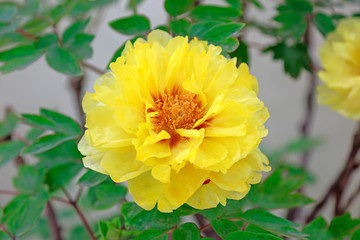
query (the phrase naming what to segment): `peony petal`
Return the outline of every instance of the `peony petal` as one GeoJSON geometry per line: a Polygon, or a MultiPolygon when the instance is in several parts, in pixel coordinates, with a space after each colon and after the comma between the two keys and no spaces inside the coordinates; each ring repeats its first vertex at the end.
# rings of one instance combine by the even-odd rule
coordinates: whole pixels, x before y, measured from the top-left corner
{"type": "Polygon", "coordinates": [[[167,183],[170,182],[171,169],[168,165],[162,164],[158,164],[160,165],[157,165],[152,168],[152,172],[151,172],[153,177],[157,180],[163,183],[167,183]]]}

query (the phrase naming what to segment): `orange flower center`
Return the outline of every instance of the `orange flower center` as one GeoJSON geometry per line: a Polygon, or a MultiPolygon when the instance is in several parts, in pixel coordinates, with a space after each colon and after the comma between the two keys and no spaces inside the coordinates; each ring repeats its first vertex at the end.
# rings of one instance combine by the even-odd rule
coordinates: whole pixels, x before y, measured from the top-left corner
{"type": "Polygon", "coordinates": [[[161,130],[165,130],[170,133],[177,129],[192,129],[196,121],[203,117],[205,114],[202,108],[201,103],[198,99],[196,94],[189,92],[182,93],[178,93],[170,94],[164,93],[160,98],[155,101],[156,110],[158,113],[153,122],[155,131],[160,132],[161,130]]]}

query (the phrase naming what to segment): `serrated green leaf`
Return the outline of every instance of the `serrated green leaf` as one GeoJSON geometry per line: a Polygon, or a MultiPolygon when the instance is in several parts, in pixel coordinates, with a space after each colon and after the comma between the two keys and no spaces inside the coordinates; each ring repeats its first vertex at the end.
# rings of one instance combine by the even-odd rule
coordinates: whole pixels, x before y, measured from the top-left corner
{"type": "Polygon", "coordinates": [[[237,231],[237,232],[230,233],[226,238],[225,240],[264,240],[282,240],[282,239],[272,235],[260,233],[245,232],[241,231],[237,231]]]}
{"type": "Polygon", "coordinates": [[[300,12],[294,11],[284,11],[279,13],[274,19],[276,21],[282,24],[282,26],[280,29],[280,33],[281,33],[289,37],[294,37],[298,40],[299,39],[303,36],[305,32],[307,27],[307,23],[304,16],[299,13],[300,12]]]}
{"type": "Polygon", "coordinates": [[[299,225],[282,218],[276,216],[266,211],[258,209],[251,209],[242,214],[240,218],[244,221],[262,228],[278,235],[300,239],[304,239],[308,236],[294,228],[299,226],[299,225]]]}
{"type": "Polygon", "coordinates": [[[167,240],[168,238],[167,233],[163,231],[150,229],[142,232],[136,239],[137,240],[146,240],[150,239],[155,240],[167,240]]]}
{"type": "Polygon", "coordinates": [[[127,228],[131,228],[142,231],[143,230],[148,229],[163,230],[168,229],[179,223],[180,218],[179,213],[175,211],[171,213],[165,213],[159,212],[155,207],[153,210],[149,211],[144,210],[138,206],[134,203],[130,202],[127,202],[122,205],[121,212],[124,217],[125,221],[125,225],[127,228]]]}
{"type": "Polygon", "coordinates": [[[177,16],[186,12],[190,10],[193,5],[195,1],[196,0],[165,0],[165,8],[167,12],[168,12],[170,16],[177,16]]]}
{"type": "Polygon", "coordinates": [[[21,151],[26,145],[24,142],[20,141],[16,141],[12,140],[14,141],[9,141],[1,143],[0,144],[0,167],[2,166],[11,160],[15,158],[19,155],[21,151]]]}
{"type": "Polygon", "coordinates": [[[114,29],[116,31],[123,34],[130,35],[136,35],[145,33],[145,32],[150,30],[150,23],[146,16],[140,15],[135,15],[129,17],[117,19],[109,23],[110,27],[114,29]]]}
{"type": "Polygon", "coordinates": [[[102,174],[93,170],[90,169],[79,179],[77,184],[84,186],[89,187],[95,186],[105,181],[109,176],[107,175],[102,174]]]}
{"type": "Polygon", "coordinates": [[[199,230],[195,224],[193,223],[187,223],[183,224],[174,230],[172,237],[173,240],[181,240],[185,239],[190,240],[196,240],[200,239],[200,235],[199,230]]]}
{"type": "Polygon", "coordinates": [[[14,113],[10,112],[8,112],[4,120],[5,121],[0,122],[0,139],[6,137],[11,134],[11,133],[15,128],[17,125],[18,119],[16,115],[14,113]]]}
{"type": "Polygon", "coordinates": [[[17,6],[15,3],[9,2],[3,2],[1,3],[0,4],[0,22],[8,22],[17,14],[18,10],[17,6]]]}
{"type": "Polygon", "coordinates": [[[26,45],[24,46],[18,46],[11,49],[0,52],[0,61],[2,62],[6,62],[17,59],[21,59],[27,57],[39,56],[38,55],[43,52],[37,49],[32,45],[26,45]]]}
{"type": "Polygon", "coordinates": [[[304,227],[303,232],[304,230],[304,233],[308,234],[311,240],[325,240],[329,239],[329,235],[327,231],[328,227],[328,225],[323,217],[318,217],[310,223],[304,227]]]}
{"type": "Polygon", "coordinates": [[[44,152],[57,146],[64,142],[74,138],[73,136],[69,136],[62,134],[61,134],[55,133],[57,134],[47,135],[40,138],[34,142],[29,146],[25,148],[22,152],[23,155],[28,154],[37,154],[43,152],[44,152]]]}
{"type": "Polygon", "coordinates": [[[170,27],[173,33],[177,35],[188,35],[189,28],[190,26],[190,22],[185,19],[180,19],[178,20],[174,20],[170,21],[170,27]]]}
{"type": "Polygon", "coordinates": [[[342,215],[334,218],[331,222],[329,228],[329,232],[333,237],[335,239],[343,239],[346,237],[352,236],[353,232],[358,228],[360,227],[360,219],[351,219],[351,217],[350,213],[346,213],[342,215]]]}
{"type": "Polygon", "coordinates": [[[198,21],[219,20],[228,19],[232,19],[241,16],[242,12],[237,9],[232,7],[226,7],[207,5],[200,5],[195,8],[190,12],[190,16],[196,20],[198,21]]]}
{"type": "Polygon", "coordinates": [[[228,199],[225,207],[220,204],[215,208],[205,209],[207,210],[202,210],[200,213],[210,220],[216,219],[227,218],[236,217],[238,216],[243,212],[241,211],[242,207],[242,202],[239,200],[234,200],[228,199]]]}
{"type": "Polygon", "coordinates": [[[116,184],[107,181],[90,188],[89,187],[88,197],[90,201],[91,207],[95,209],[107,209],[113,206],[126,197],[127,189],[125,186],[118,185],[114,185],[116,184]]]}
{"type": "Polygon", "coordinates": [[[90,20],[89,18],[87,19],[81,19],[76,21],[69,26],[64,32],[62,37],[64,44],[67,44],[75,39],[75,36],[79,33],[83,31],[88,24],[90,20]]]}
{"type": "Polygon", "coordinates": [[[16,189],[24,193],[31,193],[38,189],[41,185],[43,181],[45,176],[45,172],[44,169],[35,167],[30,165],[23,165],[19,166],[18,176],[13,179],[13,183],[16,189]]]}
{"type": "Polygon", "coordinates": [[[316,13],[313,18],[313,22],[314,24],[322,35],[325,36],[330,32],[334,30],[335,28],[335,26],[332,20],[333,19],[326,14],[318,12],[320,13],[316,13]]]}
{"type": "Polygon", "coordinates": [[[211,224],[216,233],[222,238],[225,239],[227,235],[231,233],[239,230],[238,226],[233,222],[229,220],[225,219],[219,219],[221,220],[213,219],[215,220],[211,220],[211,224]]]}
{"type": "Polygon", "coordinates": [[[40,110],[40,114],[50,120],[54,123],[55,127],[53,130],[57,132],[66,134],[70,136],[80,136],[81,134],[81,130],[79,125],[76,121],[69,117],[60,113],[48,109],[42,108],[40,110]]]}
{"type": "Polygon", "coordinates": [[[75,58],[66,50],[58,46],[53,46],[48,49],[48,50],[46,54],[46,60],[50,67],[59,72],[68,75],[79,76],[83,74],[75,58]]]}
{"type": "Polygon", "coordinates": [[[41,189],[43,190],[38,191],[35,196],[27,195],[19,195],[10,201],[4,209],[4,213],[3,222],[6,226],[9,232],[10,232],[16,236],[20,236],[30,230],[35,224],[39,218],[43,209],[45,206],[49,197],[49,195],[45,189],[41,189]]]}
{"type": "Polygon", "coordinates": [[[82,168],[82,164],[71,163],[67,163],[65,164],[59,165],[49,169],[45,176],[45,181],[49,186],[49,190],[52,192],[64,186],[73,179],[82,168]]]}

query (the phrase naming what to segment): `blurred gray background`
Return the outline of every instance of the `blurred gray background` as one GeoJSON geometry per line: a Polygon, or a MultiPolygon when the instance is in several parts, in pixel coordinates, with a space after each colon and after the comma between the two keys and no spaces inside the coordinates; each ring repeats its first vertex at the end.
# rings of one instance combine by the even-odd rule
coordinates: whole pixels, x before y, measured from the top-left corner
{"type": "MultiPolygon", "coordinates": [[[[282,62],[273,62],[271,54],[264,54],[253,48],[251,54],[250,70],[251,74],[257,77],[259,84],[260,97],[270,111],[270,119],[266,122],[266,126],[269,130],[269,134],[263,141],[263,146],[267,149],[274,150],[299,135],[299,126],[304,116],[306,91],[310,74],[303,72],[300,78],[296,81],[284,74],[282,62]]],[[[71,116],[79,120],[74,97],[71,91],[69,81],[66,77],[50,68],[43,57],[26,69],[6,75],[0,75],[0,120],[4,115],[4,109],[9,105],[18,113],[37,113],[40,107],[54,109],[71,116]]],[[[313,124],[311,128],[312,135],[323,138],[325,143],[314,151],[309,165],[311,172],[316,176],[316,184],[306,187],[306,194],[315,199],[319,199],[340,171],[349,150],[352,136],[355,129],[355,123],[345,118],[323,106],[316,105],[313,124]]],[[[115,51],[128,38],[115,32],[108,26],[108,22],[121,17],[131,15],[130,11],[126,9],[126,1],[121,1],[104,9],[96,15],[98,19],[90,24],[90,30],[97,35],[93,42],[94,56],[87,61],[100,68],[104,68],[115,51]]],[[[151,21],[151,26],[155,27],[166,22],[167,18],[163,6],[163,1],[157,0],[146,0],[138,8],[138,13],[147,15],[151,21]]],[[[251,8],[247,14],[247,18],[254,18],[260,21],[268,21],[275,12],[275,7],[280,1],[262,1],[267,10],[261,12],[251,8]]],[[[11,163],[0,169],[0,189],[12,189],[12,178],[16,173],[14,165],[11,163]]],[[[318,65],[321,65],[318,58],[318,50],[324,38],[313,28],[313,37],[314,47],[311,53],[318,65]]],[[[246,31],[246,39],[262,44],[271,43],[271,39],[255,31],[246,31]]],[[[85,89],[92,92],[92,86],[98,75],[88,70],[85,89]]],[[[360,177],[358,173],[356,177],[352,179],[352,189],[357,188],[360,177]]],[[[0,205],[4,206],[9,197],[5,195],[0,195],[0,205]]],[[[359,216],[358,202],[353,205],[353,215],[359,216]]],[[[301,156],[289,156],[291,161],[297,161],[301,156]]],[[[206,1],[206,2],[218,4],[225,1],[206,1]]],[[[325,215],[330,216],[331,212],[328,208],[325,215]]],[[[352,8],[344,9],[345,13],[352,8]]],[[[68,26],[64,24],[61,28],[68,26]]]]}

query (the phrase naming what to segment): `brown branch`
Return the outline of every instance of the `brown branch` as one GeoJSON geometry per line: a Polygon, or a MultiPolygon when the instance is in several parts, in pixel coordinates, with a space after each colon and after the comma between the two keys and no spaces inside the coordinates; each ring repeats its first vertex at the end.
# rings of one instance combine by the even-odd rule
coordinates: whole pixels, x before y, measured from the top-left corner
{"type": "Polygon", "coordinates": [[[82,62],[84,61],[80,62],[80,64],[84,67],[89,69],[96,73],[98,73],[100,75],[104,74],[107,72],[87,62],[82,62]]]}
{"type": "Polygon", "coordinates": [[[51,232],[52,235],[54,240],[61,240],[63,239],[61,235],[61,229],[56,217],[56,214],[51,202],[52,201],[48,201],[46,207],[47,214],[50,226],[51,232]]]}
{"type": "Polygon", "coordinates": [[[63,189],[62,189],[70,204],[73,207],[80,218],[85,228],[89,234],[92,240],[97,240],[97,239],[87,220],[82,212],[79,208],[77,204],[77,202],[73,201],[70,195],[66,190],[64,187],[63,189]]]}
{"type": "Polygon", "coordinates": [[[16,236],[11,234],[7,229],[5,225],[1,224],[0,225],[0,230],[4,232],[9,235],[9,236],[12,240],[16,240],[16,236]]]}
{"type": "Polygon", "coordinates": [[[347,202],[342,209],[341,213],[342,212],[346,212],[349,207],[351,206],[355,199],[359,196],[360,192],[360,184],[359,186],[355,192],[350,196],[347,202]]]}
{"type": "Polygon", "coordinates": [[[8,190],[0,189],[0,194],[11,195],[15,196],[19,194],[19,192],[8,190]]]}
{"type": "Polygon", "coordinates": [[[21,28],[17,28],[15,31],[21,35],[33,41],[37,41],[38,40],[37,36],[33,35],[34,34],[31,34],[25,30],[21,28]]]}
{"type": "Polygon", "coordinates": [[[355,158],[359,150],[360,146],[360,123],[354,135],[353,140],[352,147],[347,160],[343,169],[339,175],[335,180],[322,199],[322,200],[317,203],[307,218],[305,222],[310,222],[315,218],[317,214],[325,205],[330,198],[330,196],[334,195],[336,200],[335,205],[334,214],[338,215],[342,213],[341,202],[343,195],[345,187],[348,183],[354,170],[358,168],[359,165],[356,163],[355,158]]]}
{"type": "Polygon", "coordinates": [[[73,91],[75,99],[77,109],[82,127],[84,126],[85,122],[85,117],[82,106],[82,89],[85,77],[85,75],[81,76],[75,76],[69,77],[70,85],[73,91]]]}

